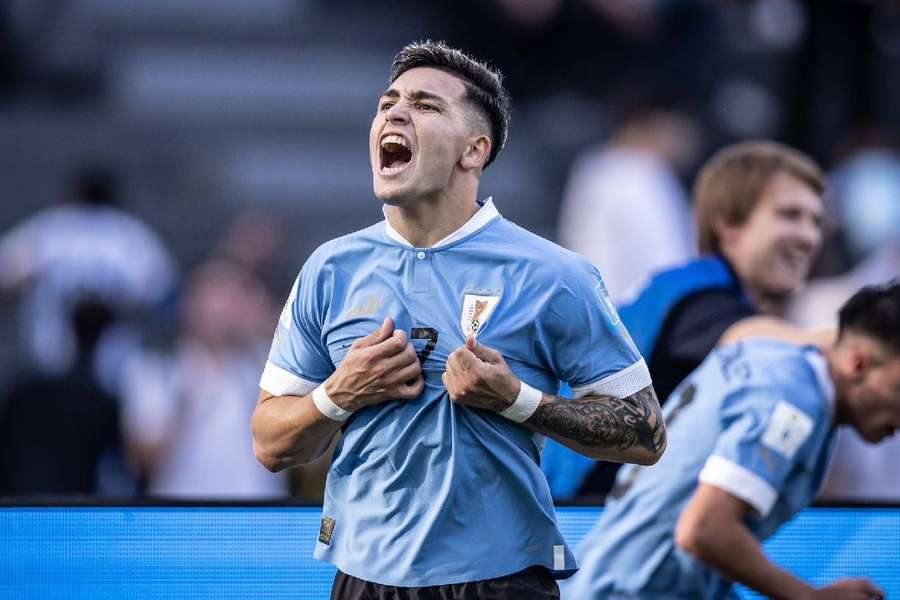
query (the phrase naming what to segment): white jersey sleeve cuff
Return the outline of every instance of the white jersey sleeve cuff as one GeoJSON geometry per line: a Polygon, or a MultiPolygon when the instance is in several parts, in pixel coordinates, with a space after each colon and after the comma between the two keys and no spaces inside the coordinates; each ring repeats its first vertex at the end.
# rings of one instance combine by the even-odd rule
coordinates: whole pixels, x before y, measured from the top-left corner
{"type": "Polygon", "coordinates": [[[746,468],[720,456],[710,455],[699,475],[699,481],[719,488],[750,504],[763,519],[768,515],[773,507],[778,495],[777,491],[769,483],[759,476],[746,468]]]}
{"type": "Polygon", "coordinates": [[[603,395],[615,398],[624,398],[632,395],[652,384],[649,370],[644,359],[642,357],[639,361],[620,371],[590,384],[571,388],[576,399],[588,395],[603,395]]]}
{"type": "Polygon", "coordinates": [[[296,396],[304,396],[312,392],[319,386],[321,382],[316,382],[302,378],[270,362],[267,362],[261,377],[259,385],[260,388],[274,395],[279,396],[289,395],[296,396]]]}

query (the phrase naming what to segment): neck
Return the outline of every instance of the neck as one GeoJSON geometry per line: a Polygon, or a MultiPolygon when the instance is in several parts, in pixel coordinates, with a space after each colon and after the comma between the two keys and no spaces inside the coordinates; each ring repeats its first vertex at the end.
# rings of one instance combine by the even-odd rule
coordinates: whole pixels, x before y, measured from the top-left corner
{"type": "Polygon", "coordinates": [[[471,194],[452,196],[444,196],[434,199],[421,198],[402,206],[386,205],[386,216],[391,226],[412,245],[419,248],[431,247],[460,228],[478,211],[479,207],[475,200],[476,190],[471,194]]]}
{"type": "Polygon", "coordinates": [[[655,155],[662,155],[661,149],[656,136],[647,133],[644,128],[637,126],[626,126],[615,134],[612,140],[612,144],[618,146],[641,151],[655,155]]]}
{"type": "Polygon", "coordinates": [[[848,412],[846,402],[846,392],[847,383],[843,376],[842,378],[839,364],[840,360],[840,349],[835,343],[833,345],[822,347],[822,351],[826,358],[828,367],[829,376],[834,386],[835,396],[835,407],[832,425],[837,426],[849,423],[848,412]]]}
{"type": "Polygon", "coordinates": [[[753,306],[762,313],[780,317],[784,317],[786,313],[788,297],[769,294],[757,290],[747,289],[747,293],[750,297],[753,306]]]}
{"type": "Polygon", "coordinates": [[[763,314],[784,318],[786,314],[789,296],[770,293],[758,285],[754,285],[754,281],[748,277],[743,277],[736,266],[739,263],[731,256],[723,250],[719,250],[718,256],[725,261],[731,271],[733,276],[740,282],[740,285],[756,310],[763,314]]]}

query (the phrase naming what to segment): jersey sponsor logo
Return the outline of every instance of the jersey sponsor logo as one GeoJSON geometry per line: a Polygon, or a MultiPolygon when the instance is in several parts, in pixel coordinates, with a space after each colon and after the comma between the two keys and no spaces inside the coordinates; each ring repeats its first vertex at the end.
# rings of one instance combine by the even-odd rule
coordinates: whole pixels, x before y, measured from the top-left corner
{"type": "Polygon", "coordinates": [[[464,293],[468,294],[472,294],[480,296],[502,296],[503,290],[502,288],[480,286],[472,282],[468,282],[464,288],[464,293]]]}
{"type": "Polygon", "coordinates": [[[461,318],[461,326],[464,334],[467,338],[470,334],[476,336],[483,330],[487,322],[500,300],[500,296],[490,296],[465,293],[461,318]]]}
{"type": "Polygon", "coordinates": [[[611,327],[619,325],[620,319],[614,304],[602,279],[598,279],[598,280],[594,287],[594,291],[600,301],[600,305],[611,327]]]}
{"type": "Polygon", "coordinates": [[[335,524],[335,520],[334,519],[323,515],[321,519],[319,535],[318,536],[318,541],[326,545],[330,545],[335,524]]]}
{"type": "Polygon", "coordinates": [[[347,309],[344,313],[345,318],[350,319],[377,315],[383,303],[383,299],[373,294],[369,294],[364,298],[362,303],[354,307],[347,309]]]}
{"type": "Polygon", "coordinates": [[[793,458],[799,449],[808,438],[814,427],[813,419],[792,405],[784,401],[779,401],[776,405],[761,441],[765,446],[774,450],[789,459],[793,458]]]}
{"type": "Polygon", "coordinates": [[[299,275],[294,283],[288,298],[284,306],[279,319],[281,325],[288,330],[290,330],[292,325],[292,320],[291,316],[292,306],[297,296],[299,281],[299,275]]]}

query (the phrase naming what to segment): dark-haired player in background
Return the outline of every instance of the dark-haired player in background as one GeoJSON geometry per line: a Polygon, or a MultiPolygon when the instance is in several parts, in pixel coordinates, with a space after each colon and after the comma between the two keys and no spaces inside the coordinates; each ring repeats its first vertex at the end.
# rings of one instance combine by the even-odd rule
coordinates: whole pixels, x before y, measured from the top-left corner
{"type": "Polygon", "coordinates": [[[715,600],[733,597],[732,582],[739,582],[771,598],[793,600],[817,599],[864,600],[884,597],[877,587],[865,579],[844,579],[817,590],[770,562],[759,544],[814,500],[831,458],[835,425],[852,426],[866,442],[877,443],[900,429],[900,283],[861,289],[840,310],[837,342],[824,350],[761,337],[719,347],[677,388],[665,409],[670,448],[655,468],[623,467],[602,517],[576,551],[582,569],[564,587],[564,596],[573,599],[670,600],[702,598],[715,600]]]}

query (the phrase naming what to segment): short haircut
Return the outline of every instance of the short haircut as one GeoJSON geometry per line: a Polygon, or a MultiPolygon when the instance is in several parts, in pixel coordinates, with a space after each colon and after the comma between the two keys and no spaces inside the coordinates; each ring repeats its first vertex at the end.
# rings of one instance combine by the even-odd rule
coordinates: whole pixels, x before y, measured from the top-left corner
{"type": "Polygon", "coordinates": [[[464,99],[469,102],[486,117],[491,129],[490,134],[492,146],[485,168],[493,162],[505,144],[508,132],[510,103],[509,96],[503,85],[503,76],[499,71],[457,49],[451,48],[441,41],[427,40],[408,44],[394,57],[391,68],[390,79],[391,84],[404,73],[417,67],[430,67],[443,70],[457,77],[462,81],[466,91],[464,99]]]}
{"type": "Polygon", "coordinates": [[[77,300],[70,310],[70,319],[78,345],[79,354],[83,357],[89,357],[96,347],[98,341],[109,326],[116,321],[116,310],[106,301],[91,297],[85,297],[77,300]]]}
{"type": "Polygon", "coordinates": [[[72,175],[71,184],[71,190],[73,195],[70,199],[83,204],[98,206],[111,206],[117,204],[118,188],[118,181],[115,173],[111,168],[99,165],[91,165],[80,169],[72,175]]]}
{"type": "Polygon", "coordinates": [[[720,246],[714,223],[720,219],[731,225],[741,225],[746,222],[758,203],[766,187],[774,176],[780,173],[789,175],[806,184],[820,197],[824,193],[825,181],[822,171],[810,157],[790,147],[771,141],[747,141],[723,148],[711,157],[702,168],[697,177],[694,188],[695,208],[699,249],[701,253],[720,253],[720,246]]]}
{"type": "Polygon", "coordinates": [[[866,335],[879,341],[895,355],[900,355],[900,280],[895,279],[884,284],[863,287],[848,300],[839,311],[839,338],[849,331],[866,335]]]}

